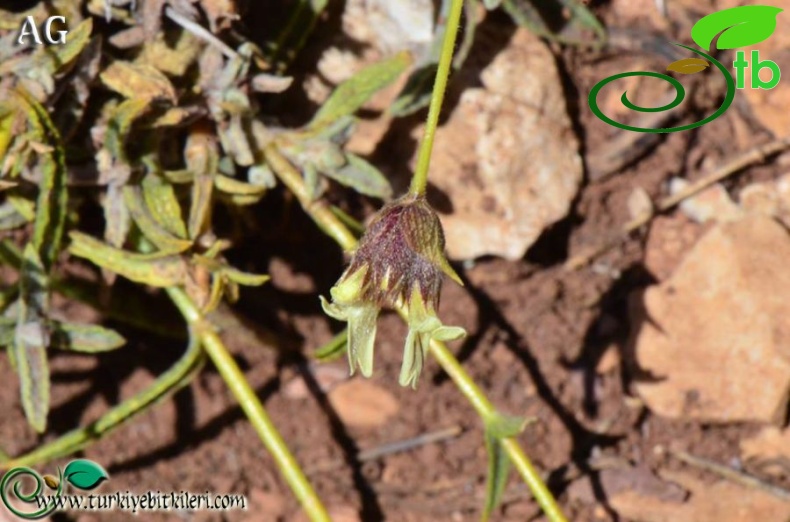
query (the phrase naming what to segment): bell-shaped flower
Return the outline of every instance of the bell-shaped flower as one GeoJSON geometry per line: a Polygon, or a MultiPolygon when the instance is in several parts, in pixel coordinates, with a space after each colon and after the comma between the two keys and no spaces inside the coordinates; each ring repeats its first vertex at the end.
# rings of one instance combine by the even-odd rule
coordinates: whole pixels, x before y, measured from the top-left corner
{"type": "Polygon", "coordinates": [[[444,326],[437,316],[443,273],[462,284],[460,279],[446,260],[444,253],[444,236],[439,218],[424,198],[408,195],[381,209],[368,228],[351,260],[350,265],[330,291],[332,303],[321,297],[323,310],[332,317],[348,322],[348,354],[351,373],[358,367],[363,375],[368,377],[372,374],[376,321],[380,309],[385,306],[402,309],[407,317],[408,329],[399,383],[405,386],[416,386],[431,339],[446,341],[464,337],[465,331],[459,327],[444,326]]]}

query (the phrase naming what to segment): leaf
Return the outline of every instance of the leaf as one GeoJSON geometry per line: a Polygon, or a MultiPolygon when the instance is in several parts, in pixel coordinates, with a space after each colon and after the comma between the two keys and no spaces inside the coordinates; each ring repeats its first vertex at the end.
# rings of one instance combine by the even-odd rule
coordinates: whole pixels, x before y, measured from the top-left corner
{"type": "Polygon", "coordinates": [[[34,245],[31,241],[25,246],[20,273],[20,292],[19,307],[13,343],[11,347],[12,355],[20,381],[20,392],[23,409],[30,425],[39,433],[45,432],[50,398],[50,383],[46,349],[49,342],[49,334],[45,321],[47,306],[47,276],[42,262],[34,245]]]}
{"type": "Polygon", "coordinates": [[[555,2],[542,2],[538,0],[503,0],[502,7],[518,25],[525,27],[535,34],[557,42],[574,45],[592,45],[596,47],[602,46],[606,40],[606,31],[592,12],[579,0],[559,0],[555,2]],[[547,20],[562,20],[563,24],[560,30],[556,30],[554,23],[547,20]],[[583,31],[591,31],[595,36],[594,40],[583,36],[583,31]]]}
{"type": "Polygon", "coordinates": [[[241,271],[231,266],[227,265],[222,267],[221,272],[228,280],[246,286],[259,286],[270,280],[270,276],[265,274],[254,274],[241,271]]]}
{"type": "Polygon", "coordinates": [[[75,28],[69,31],[67,40],[65,45],[60,45],[55,47],[55,52],[59,68],[63,65],[70,63],[82,52],[89,42],[93,27],[93,23],[91,18],[86,18],[75,28]]]}
{"type": "Polygon", "coordinates": [[[98,464],[92,461],[85,459],[79,459],[69,462],[63,473],[64,478],[75,487],[84,490],[91,490],[97,487],[103,481],[109,479],[107,472],[98,464]]]}
{"type": "Polygon", "coordinates": [[[161,252],[171,253],[179,253],[184,251],[192,246],[192,241],[175,236],[159,223],[152,215],[148,208],[140,186],[136,185],[128,185],[123,188],[124,201],[129,212],[132,218],[146,238],[154,244],[161,252]]]}
{"type": "Polygon", "coordinates": [[[57,322],[52,321],[51,346],[55,348],[82,353],[94,353],[110,351],[123,346],[126,342],[125,338],[113,330],[97,325],[93,325],[57,322]]]}
{"type": "Polygon", "coordinates": [[[330,124],[339,119],[354,113],[371,98],[374,93],[395,81],[402,72],[411,64],[412,58],[408,52],[402,51],[389,58],[373,64],[363,69],[337,87],[329,98],[319,110],[308,126],[314,128],[330,124]]]}
{"type": "Polygon", "coordinates": [[[783,9],[777,7],[761,5],[748,5],[726,9],[707,15],[694,24],[691,31],[691,37],[698,46],[709,51],[714,38],[720,33],[722,33],[716,44],[716,48],[721,50],[749,46],[762,42],[771,36],[776,28],[776,18],[783,9]]]}
{"type": "Polygon", "coordinates": [[[501,4],[502,0],[483,0],[484,5],[487,10],[491,10],[495,9],[501,4]]]}
{"type": "Polygon", "coordinates": [[[214,178],[214,184],[216,189],[224,193],[233,195],[257,197],[260,198],[269,190],[266,187],[243,182],[227,176],[217,174],[214,178]]]}
{"type": "Polygon", "coordinates": [[[700,72],[704,70],[710,66],[710,62],[701,58],[685,58],[671,63],[667,67],[667,71],[671,71],[683,74],[692,74],[700,72]]]}
{"type": "Polygon", "coordinates": [[[176,99],[175,89],[166,76],[154,67],[142,64],[136,64],[124,61],[113,61],[100,75],[101,81],[109,88],[127,98],[132,99],[150,101],[164,98],[174,103],[176,99]]]}
{"type": "Polygon", "coordinates": [[[143,195],[147,206],[154,219],[165,229],[173,235],[179,238],[187,238],[187,233],[186,226],[182,217],[182,210],[172,185],[157,174],[149,174],[144,177],[142,183],[143,195]]]}
{"type": "Polygon", "coordinates": [[[300,50],[328,3],[328,0],[300,0],[292,3],[291,15],[286,23],[282,25],[282,30],[277,36],[275,43],[271,44],[272,49],[270,62],[277,64],[277,71],[283,71],[300,50]]]}
{"type": "Polygon", "coordinates": [[[528,421],[524,417],[508,416],[496,413],[485,420],[485,440],[488,458],[488,471],[486,489],[486,495],[484,507],[483,520],[487,521],[500,502],[508,476],[510,460],[501,443],[501,439],[513,437],[522,432],[528,421]]]}
{"type": "Polygon", "coordinates": [[[67,204],[66,174],[65,155],[58,132],[45,109],[34,99],[22,89],[17,89],[17,93],[26,105],[33,124],[37,127],[44,141],[54,148],[47,154],[39,154],[42,174],[36,208],[33,236],[33,243],[36,248],[45,271],[49,271],[59,252],[66,218],[67,204]]]}
{"type": "Polygon", "coordinates": [[[485,438],[485,442],[488,460],[488,470],[486,484],[486,490],[482,520],[487,521],[500,502],[507,481],[510,465],[510,460],[499,439],[493,436],[486,429],[485,438]]]}
{"type": "Polygon", "coordinates": [[[86,234],[74,231],[70,233],[71,243],[69,250],[75,256],[84,258],[103,268],[107,269],[133,281],[156,287],[168,287],[183,284],[187,276],[187,267],[184,259],[176,255],[148,254],[141,254],[114,248],[86,234]]]}
{"type": "Polygon", "coordinates": [[[313,357],[322,362],[328,362],[343,356],[346,352],[347,348],[348,332],[347,328],[344,328],[341,332],[336,335],[326,344],[316,350],[313,357]]]}
{"type": "Polygon", "coordinates": [[[347,164],[339,169],[332,171],[326,171],[324,174],[342,184],[350,187],[362,194],[383,199],[388,199],[392,197],[392,188],[386,177],[374,166],[362,158],[351,153],[346,153],[347,164]]]}

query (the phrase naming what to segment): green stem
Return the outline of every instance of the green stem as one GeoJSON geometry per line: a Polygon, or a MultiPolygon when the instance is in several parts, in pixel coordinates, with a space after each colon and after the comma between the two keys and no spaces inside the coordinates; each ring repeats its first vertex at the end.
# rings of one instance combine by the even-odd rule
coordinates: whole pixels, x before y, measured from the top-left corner
{"type": "Polygon", "coordinates": [[[310,484],[259,400],[211,324],[204,319],[198,308],[181,288],[171,287],[166,290],[171,299],[187,321],[201,339],[205,352],[209,355],[220,374],[235,397],[264,444],[271,454],[284,477],[302,505],[311,521],[331,522],[328,513],[310,484]]]}
{"type": "Polygon", "coordinates": [[[119,426],[124,422],[188,383],[192,376],[196,375],[204,356],[199,339],[195,336],[190,336],[190,342],[186,351],[176,363],[155,380],[153,384],[138,394],[122,402],[111,409],[100,418],[83,428],[79,428],[65,434],[50,443],[45,444],[22,456],[4,461],[0,465],[0,469],[9,469],[22,466],[31,466],[75,453],[119,426]]]}
{"type": "MultiPolygon", "coordinates": [[[[515,467],[531,490],[536,500],[543,510],[548,519],[553,522],[567,522],[559,506],[535,467],[514,438],[507,438],[502,440],[503,446],[515,467]]],[[[440,341],[432,340],[430,346],[430,351],[445,371],[483,419],[491,419],[497,411],[482,391],[465,371],[461,365],[444,343],[440,341]]]]}
{"type": "MultiPolygon", "coordinates": [[[[271,144],[265,148],[266,157],[278,177],[297,197],[302,203],[304,209],[319,225],[331,237],[344,249],[351,251],[356,247],[357,241],[347,228],[325,204],[299,195],[308,193],[300,174],[277,150],[275,145],[271,144]],[[271,158],[277,158],[283,160],[273,164],[271,158]]],[[[430,352],[484,421],[492,418],[496,411],[492,404],[443,342],[432,340],[430,346],[430,352]]],[[[502,443],[516,469],[530,488],[535,498],[551,522],[567,522],[556,501],[516,439],[504,439],[502,443]]]]}
{"type": "Polygon", "coordinates": [[[416,169],[411,184],[409,192],[415,196],[423,195],[427,189],[428,174],[435,135],[452,61],[454,47],[459,26],[464,0],[452,0],[442,47],[430,103],[423,139],[420,146],[416,169]]]}

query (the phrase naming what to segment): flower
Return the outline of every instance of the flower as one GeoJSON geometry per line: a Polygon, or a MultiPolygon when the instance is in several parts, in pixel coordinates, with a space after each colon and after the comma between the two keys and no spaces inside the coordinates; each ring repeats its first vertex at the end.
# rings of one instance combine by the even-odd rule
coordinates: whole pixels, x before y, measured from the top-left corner
{"type": "Polygon", "coordinates": [[[381,307],[386,306],[402,310],[407,317],[408,331],[399,381],[401,385],[415,387],[422,368],[425,355],[431,339],[446,341],[464,337],[463,328],[443,325],[436,314],[440,297],[443,273],[463,284],[444,256],[444,236],[439,218],[423,196],[408,195],[385,206],[373,220],[354,254],[348,267],[330,291],[332,303],[321,297],[323,309],[330,317],[348,322],[348,355],[351,374],[358,367],[363,375],[369,377],[372,373],[376,322],[381,307]]]}

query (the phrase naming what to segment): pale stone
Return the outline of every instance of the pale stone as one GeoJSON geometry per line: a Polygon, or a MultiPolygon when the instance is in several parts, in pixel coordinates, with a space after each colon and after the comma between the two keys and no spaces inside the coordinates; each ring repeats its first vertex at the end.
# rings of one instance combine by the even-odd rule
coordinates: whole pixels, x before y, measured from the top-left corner
{"type": "Polygon", "coordinates": [[[609,498],[610,506],[624,519],[646,522],[733,522],[756,521],[787,521],[790,517],[790,503],[759,489],[749,488],[724,480],[709,484],[689,473],[664,471],[660,473],[662,478],[675,483],[688,490],[689,494],[686,502],[669,501],[633,490],[624,490],[609,498]]]}
{"type": "Polygon", "coordinates": [[[577,143],[566,109],[565,98],[552,54],[542,41],[527,30],[519,29],[510,42],[479,75],[484,87],[467,87],[446,123],[437,130],[430,180],[452,201],[453,212],[441,216],[445,231],[449,256],[456,259],[468,259],[490,254],[510,259],[520,259],[545,228],[565,217],[582,181],[582,166],[577,143]]]}
{"type": "Polygon", "coordinates": [[[790,377],[790,284],[790,272],[786,269],[790,254],[790,240],[785,230],[773,220],[758,216],[750,216],[735,222],[718,224],[702,237],[669,278],[659,285],[648,288],[642,299],[643,311],[636,311],[631,341],[639,367],[653,377],[639,380],[636,390],[651,410],[660,415],[717,422],[749,421],[782,422],[785,413],[790,377]]]}
{"type": "Polygon", "coordinates": [[[399,404],[397,400],[389,391],[376,385],[369,380],[357,378],[346,382],[334,388],[328,395],[329,402],[345,425],[364,428],[373,428],[385,424],[391,416],[395,415],[399,410],[399,404]]]}

